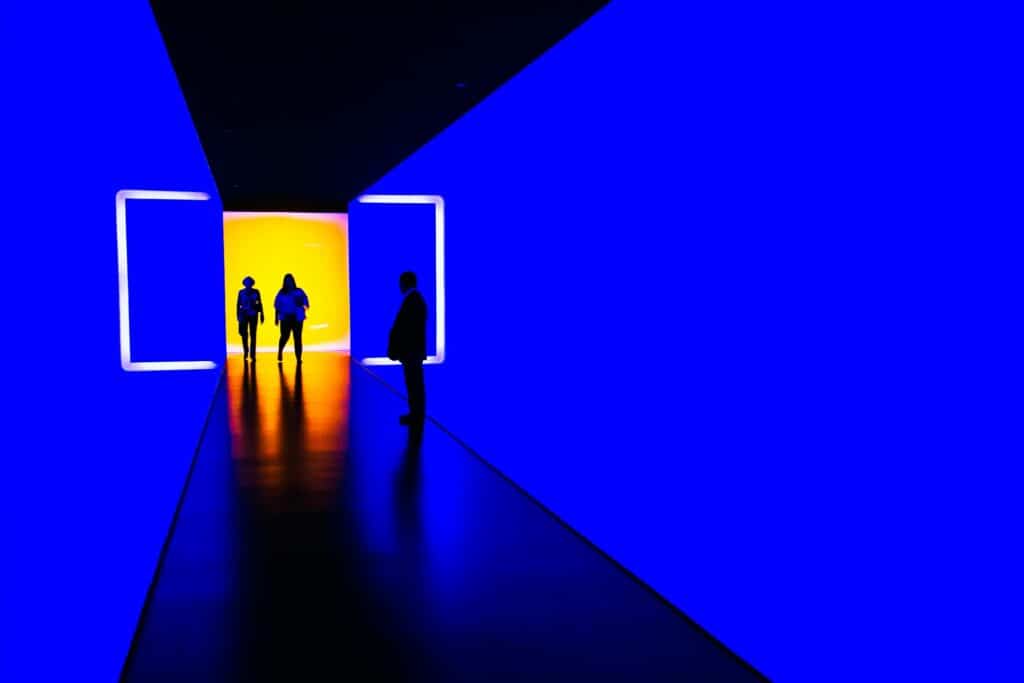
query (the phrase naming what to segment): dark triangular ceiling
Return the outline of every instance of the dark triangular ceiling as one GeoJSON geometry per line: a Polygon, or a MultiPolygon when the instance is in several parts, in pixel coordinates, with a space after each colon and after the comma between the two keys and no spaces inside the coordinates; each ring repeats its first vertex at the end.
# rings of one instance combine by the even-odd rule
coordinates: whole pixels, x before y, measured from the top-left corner
{"type": "Polygon", "coordinates": [[[595,13],[606,0],[554,0],[505,3],[491,1],[398,3],[381,0],[360,3],[300,0],[235,3],[152,0],[153,8],[227,209],[242,210],[343,210],[354,197],[595,13]]]}

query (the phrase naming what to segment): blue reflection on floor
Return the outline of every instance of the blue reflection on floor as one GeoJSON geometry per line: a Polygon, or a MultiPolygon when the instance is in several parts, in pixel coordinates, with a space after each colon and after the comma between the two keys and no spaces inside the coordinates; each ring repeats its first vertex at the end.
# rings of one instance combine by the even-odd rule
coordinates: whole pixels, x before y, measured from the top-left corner
{"type": "Polygon", "coordinates": [[[179,521],[124,679],[132,681],[330,680],[359,674],[361,680],[440,681],[656,681],[660,680],[745,681],[759,678],[433,425],[412,433],[396,423],[404,405],[389,389],[341,355],[309,355],[302,368],[261,358],[254,371],[233,358],[228,366],[227,389],[219,395],[179,521]]]}

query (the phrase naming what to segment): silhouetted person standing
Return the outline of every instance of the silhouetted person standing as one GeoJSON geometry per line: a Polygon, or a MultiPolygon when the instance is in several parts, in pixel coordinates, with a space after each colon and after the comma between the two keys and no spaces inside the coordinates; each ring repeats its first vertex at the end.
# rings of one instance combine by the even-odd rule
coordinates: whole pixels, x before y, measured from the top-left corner
{"type": "Polygon", "coordinates": [[[281,334],[279,342],[278,363],[283,361],[282,354],[290,336],[294,336],[295,352],[298,363],[302,363],[302,329],[309,303],[308,297],[302,289],[297,287],[295,279],[291,273],[284,276],[282,287],[275,299],[275,325],[280,324],[281,334]]]}
{"type": "Polygon", "coordinates": [[[258,324],[263,324],[265,319],[261,296],[259,290],[252,288],[256,281],[250,276],[246,276],[243,281],[244,289],[239,290],[236,307],[239,331],[242,341],[245,359],[255,361],[257,345],[256,341],[258,324]]]}
{"type": "Polygon", "coordinates": [[[409,405],[409,414],[401,417],[401,424],[417,424],[422,422],[425,416],[425,391],[423,373],[423,362],[426,357],[426,329],[427,307],[424,299],[416,288],[417,284],[415,273],[405,272],[400,277],[399,283],[404,299],[391,330],[389,340],[388,355],[390,359],[400,361],[403,366],[409,405]]]}

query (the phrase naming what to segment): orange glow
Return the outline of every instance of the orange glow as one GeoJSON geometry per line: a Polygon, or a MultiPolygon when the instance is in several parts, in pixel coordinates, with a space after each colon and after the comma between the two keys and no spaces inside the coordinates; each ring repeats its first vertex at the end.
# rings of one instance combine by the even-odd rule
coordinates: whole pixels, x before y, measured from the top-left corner
{"type": "Polygon", "coordinates": [[[246,275],[251,275],[262,295],[266,312],[266,323],[258,331],[258,350],[262,352],[276,351],[278,331],[274,326],[273,302],[285,273],[292,273],[310,298],[310,306],[303,332],[305,352],[349,350],[350,325],[348,276],[348,223],[346,214],[263,213],[228,213],[224,214],[224,232],[226,311],[228,352],[241,354],[242,348],[237,326],[235,308],[237,294],[246,275]]]}
{"type": "Polygon", "coordinates": [[[229,423],[232,436],[232,455],[238,464],[237,475],[246,479],[245,486],[259,491],[262,502],[270,508],[287,503],[288,491],[302,490],[307,504],[329,506],[334,499],[345,462],[337,453],[345,450],[348,434],[350,378],[350,362],[347,354],[313,354],[301,365],[289,364],[282,366],[269,359],[247,364],[241,357],[229,358],[227,365],[227,384],[229,403],[229,423]]]}

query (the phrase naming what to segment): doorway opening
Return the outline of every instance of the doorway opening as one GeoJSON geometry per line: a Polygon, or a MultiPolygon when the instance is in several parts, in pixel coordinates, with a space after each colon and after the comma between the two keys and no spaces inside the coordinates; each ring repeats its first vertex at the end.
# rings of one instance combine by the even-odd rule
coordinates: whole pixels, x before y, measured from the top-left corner
{"type": "Polygon", "coordinates": [[[224,212],[224,249],[226,342],[228,355],[242,355],[243,349],[236,314],[237,297],[246,276],[253,278],[262,298],[266,321],[257,331],[257,353],[277,353],[279,329],[274,326],[274,298],[281,287],[284,275],[290,272],[309,297],[310,305],[303,331],[304,353],[328,352],[348,353],[350,349],[349,241],[347,213],[224,212]]]}

